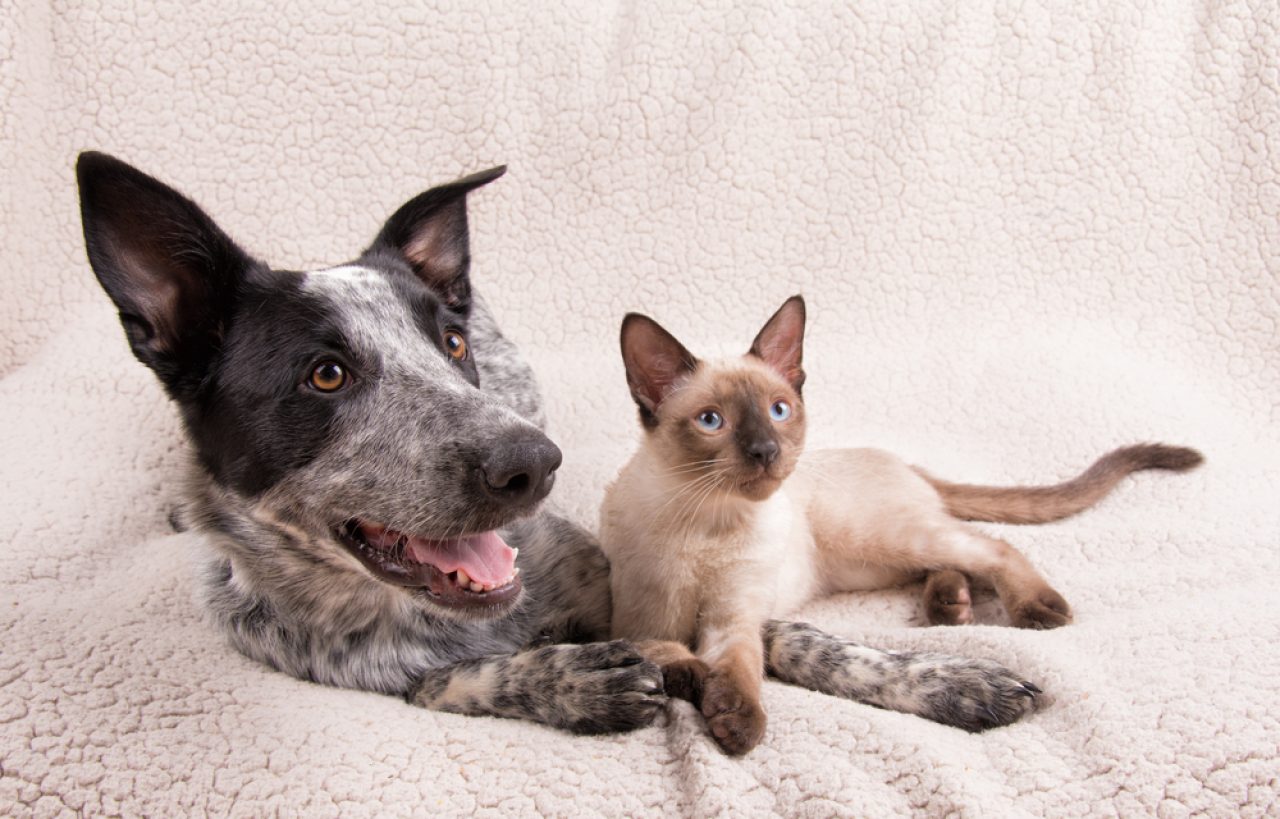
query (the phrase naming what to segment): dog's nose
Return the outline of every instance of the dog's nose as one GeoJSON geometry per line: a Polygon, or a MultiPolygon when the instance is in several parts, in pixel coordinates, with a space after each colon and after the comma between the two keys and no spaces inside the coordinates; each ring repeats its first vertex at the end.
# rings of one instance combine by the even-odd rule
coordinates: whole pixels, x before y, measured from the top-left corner
{"type": "Polygon", "coordinates": [[[746,449],[746,454],[754,461],[764,467],[770,467],[777,459],[780,450],[777,442],[771,439],[762,439],[751,442],[746,449]]]}
{"type": "Polygon", "coordinates": [[[488,495],[505,504],[514,505],[533,503],[545,498],[554,484],[555,472],[562,463],[562,453],[556,445],[544,436],[536,433],[497,442],[488,452],[480,466],[481,482],[488,495]]]}

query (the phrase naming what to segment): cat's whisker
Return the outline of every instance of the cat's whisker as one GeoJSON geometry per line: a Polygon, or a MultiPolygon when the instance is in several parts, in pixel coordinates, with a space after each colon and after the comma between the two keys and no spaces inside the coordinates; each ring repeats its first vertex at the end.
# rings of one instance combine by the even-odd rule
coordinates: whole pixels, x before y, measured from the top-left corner
{"type": "Polygon", "coordinates": [[[704,485],[714,480],[714,473],[709,473],[689,482],[680,484],[655,497],[651,496],[651,500],[655,501],[666,497],[665,501],[654,513],[655,518],[660,516],[663,511],[673,502],[678,499],[687,497],[698,490],[704,485]]]}
{"type": "Polygon", "coordinates": [[[718,483],[713,482],[706,487],[697,497],[690,514],[684,517],[685,524],[680,541],[688,543],[689,539],[693,532],[693,527],[698,521],[698,515],[705,501],[718,488],[718,483]]]}
{"type": "Polygon", "coordinates": [[[685,512],[707,493],[714,490],[728,472],[730,468],[723,468],[707,475],[695,491],[691,491],[684,495],[685,502],[680,505],[674,514],[667,519],[673,521],[684,520],[688,523],[696,519],[696,515],[686,517],[685,512]]]}
{"type": "Polygon", "coordinates": [[[657,474],[665,475],[672,475],[689,472],[703,470],[729,461],[728,457],[722,457],[707,460],[678,464],[657,474]]]}

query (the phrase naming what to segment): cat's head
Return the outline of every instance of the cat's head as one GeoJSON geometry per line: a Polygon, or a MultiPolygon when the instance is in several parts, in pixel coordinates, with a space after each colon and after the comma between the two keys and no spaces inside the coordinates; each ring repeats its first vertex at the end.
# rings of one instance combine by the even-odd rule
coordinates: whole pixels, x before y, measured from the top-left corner
{"type": "Polygon", "coordinates": [[[789,298],[759,332],[746,355],[736,359],[699,361],[673,336],[649,317],[633,313],[626,316],[621,329],[621,348],[628,382],[651,446],[674,477],[713,482],[749,500],[762,500],[773,494],[793,469],[804,445],[805,417],[801,391],[805,376],[802,367],[805,306],[799,295],[789,298]]]}

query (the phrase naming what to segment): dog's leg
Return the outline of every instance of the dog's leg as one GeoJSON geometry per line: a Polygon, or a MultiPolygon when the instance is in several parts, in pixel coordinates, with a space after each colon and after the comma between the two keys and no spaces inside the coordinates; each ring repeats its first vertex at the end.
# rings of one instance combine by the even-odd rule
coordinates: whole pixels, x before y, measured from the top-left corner
{"type": "Polygon", "coordinates": [[[408,698],[409,703],[434,710],[474,715],[488,715],[536,721],[578,733],[589,734],[626,731],[649,725],[665,702],[662,673],[657,665],[644,659],[631,643],[623,641],[577,645],[560,644],[524,651],[512,655],[474,659],[443,668],[428,670],[408,698]]]}
{"type": "Polygon", "coordinates": [[[920,652],[894,652],[872,648],[822,632],[805,623],[769,621],[762,631],[767,671],[782,681],[891,710],[912,714],[973,732],[1010,724],[1033,710],[1040,689],[1015,673],[991,661],[920,652]]]}

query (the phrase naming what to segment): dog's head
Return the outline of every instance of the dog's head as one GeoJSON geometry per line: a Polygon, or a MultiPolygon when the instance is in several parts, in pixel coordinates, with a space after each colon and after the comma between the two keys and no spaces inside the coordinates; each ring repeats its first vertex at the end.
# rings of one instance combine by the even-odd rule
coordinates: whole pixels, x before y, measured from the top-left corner
{"type": "Polygon", "coordinates": [[[309,273],[274,270],[245,253],[195,204],[159,181],[107,155],[86,152],[77,164],[86,245],[93,271],[117,307],[132,351],[159,379],[181,411],[200,466],[218,488],[245,500],[246,507],[306,531],[299,548],[315,550],[314,560],[402,589],[422,608],[457,616],[498,616],[511,608],[522,591],[513,551],[494,530],[532,511],[550,490],[562,454],[536,426],[480,388],[475,349],[468,334],[472,306],[465,194],[503,175],[501,166],[425,192],[398,209],[355,262],[309,273]]]}

